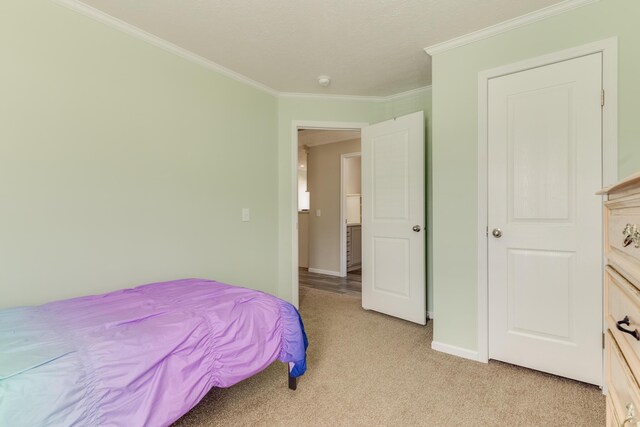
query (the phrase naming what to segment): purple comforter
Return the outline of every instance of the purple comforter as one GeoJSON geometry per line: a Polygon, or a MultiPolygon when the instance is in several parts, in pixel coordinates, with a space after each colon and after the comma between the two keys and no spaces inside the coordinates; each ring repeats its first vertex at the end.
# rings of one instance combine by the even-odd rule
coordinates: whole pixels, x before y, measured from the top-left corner
{"type": "Polygon", "coordinates": [[[45,425],[68,426],[158,426],[171,424],[195,405],[213,387],[228,387],[261,371],[277,359],[290,364],[293,376],[303,375],[305,368],[306,337],[299,315],[293,306],[275,297],[256,291],[204,280],[189,279],[148,285],[101,295],[66,300],[35,307],[24,307],[0,310],[0,426],[34,426],[45,425]]]}

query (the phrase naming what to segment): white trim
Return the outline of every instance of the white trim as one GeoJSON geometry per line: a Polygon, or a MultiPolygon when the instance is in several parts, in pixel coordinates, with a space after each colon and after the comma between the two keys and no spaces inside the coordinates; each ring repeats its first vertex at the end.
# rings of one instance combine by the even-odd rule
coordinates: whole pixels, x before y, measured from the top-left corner
{"type": "Polygon", "coordinates": [[[434,319],[433,312],[431,311],[427,311],[427,318],[431,320],[433,320],[434,319]]]}
{"type": "Polygon", "coordinates": [[[571,10],[597,2],[598,0],[566,0],[561,2],[538,10],[488,27],[465,35],[461,36],[424,48],[425,52],[431,56],[462,46],[472,43],[536,22],[571,10]]]}
{"type": "Polygon", "coordinates": [[[432,341],[431,348],[436,351],[471,360],[475,361],[479,361],[478,356],[478,352],[471,350],[447,344],[435,341],[432,341]]]}
{"type": "Polygon", "coordinates": [[[290,99],[302,99],[325,100],[345,101],[368,102],[381,102],[385,99],[383,97],[371,96],[345,95],[341,95],[337,94],[333,95],[327,94],[305,93],[281,92],[277,95],[281,98],[290,99]]]}
{"type": "Polygon", "coordinates": [[[347,277],[347,264],[346,235],[347,231],[346,214],[346,206],[345,208],[346,197],[344,172],[345,160],[354,157],[361,157],[361,152],[349,153],[341,154],[340,169],[340,225],[339,223],[340,231],[340,277],[347,277]]]}
{"type": "Polygon", "coordinates": [[[308,271],[311,273],[321,274],[326,275],[339,277],[343,277],[339,271],[335,271],[320,269],[312,268],[308,268],[308,271]]]}
{"type": "Polygon", "coordinates": [[[425,86],[399,93],[380,98],[381,102],[387,102],[396,100],[416,95],[421,93],[430,91],[432,89],[432,85],[425,86]]]}
{"type": "Polygon", "coordinates": [[[617,113],[618,86],[617,77],[617,36],[573,48],[480,72],[478,78],[478,211],[477,236],[478,240],[477,257],[478,280],[477,293],[478,361],[487,362],[489,357],[488,340],[488,239],[487,235],[488,215],[487,151],[488,147],[487,125],[488,105],[488,81],[493,78],[555,63],[595,53],[602,52],[603,69],[602,82],[606,97],[602,118],[602,172],[603,186],[611,185],[616,181],[618,172],[617,137],[618,130],[617,113]]]}
{"type": "Polygon", "coordinates": [[[361,122],[345,122],[323,121],[295,120],[291,122],[295,130],[306,129],[334,130],[360,130],[364,127],[369,126],[369,123],[361,122]]]}
{"type": "Polygon", "coordinates": [[[107,25],[182,58],[200,65],[232,79],[243,83],[272,95],[278,96],[278,92],[271,88],[192,52],[130,24],[83,3],[77,0],[52,0],[53,2],[77,12],[90,18],[107,25]]]}
{"type": "Polygon", "coordinates": [[[348,95],[337,95],[325,94],[305,93],[281,92],[277,95],[281,98],[304,99],[346,101],[375,102],[388,102],[420,94],[424,92],[428,92],[432,89],[432,85],[425,86],[399,93],[387,96],[370,96],[348,95]]]}
{"type": "Polygon", "coordinates": [[[478,316],[477,320],[478,346],[478,361],[488,362],[488,211],[488,125],[487,121],[488,115],[488,78],[478,76],[478,150],[477,154],[478,168],[477,182],[478,206],[477,240],[478,244],[477,253],[478,258],[477,269],[477,280],[478,284],[477,293],[478,316]]]}
{"type": "Polygon", "coordinates": [[[292,249],[291,260],[291,281],[292,285],[291,302],[296,308],[299,308],[299,287],[298,266],[299,262],[298,257],[298,207],[297,194],[298,188],[297,178],[298,144],[298,129],[319,129],[334,130],[361,129],[369,125],[368,123],[358,122],[342,122],[324,121],[294,120],[291,124],[291,130],[290,163],[291,169],[290,184],[291,198],[290,215],[291,245],[292,249]]]}

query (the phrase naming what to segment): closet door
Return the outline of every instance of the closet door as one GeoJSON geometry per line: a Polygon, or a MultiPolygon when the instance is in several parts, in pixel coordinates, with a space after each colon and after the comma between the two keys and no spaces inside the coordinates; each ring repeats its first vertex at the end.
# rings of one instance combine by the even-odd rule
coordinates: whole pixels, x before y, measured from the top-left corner
{"type": "Polygon", "coordinates": [[[492,79],[488,88],[488,143],[489,293],[489,357],[495,359],[598,385],[602,385],[602,210],[600,197],[595,195],[602,183],[601,104],[602,56],[598,53],[492,79]]]}

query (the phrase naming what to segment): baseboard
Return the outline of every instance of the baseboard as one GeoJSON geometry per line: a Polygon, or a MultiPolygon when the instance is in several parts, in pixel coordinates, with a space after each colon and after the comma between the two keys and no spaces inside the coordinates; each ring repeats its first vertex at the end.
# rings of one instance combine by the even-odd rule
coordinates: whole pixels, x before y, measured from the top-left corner
{"type": "Polygon", "coordinates": [[[361,263],[359,263],[354,265],[353,265],[347,268],[347,272],[354,271],[352,270],[357,270],[362,268],[361,263]]]}
{"type": "Polygon", "coordinates": [[[427,318],[433,320],[434,318],[433,312],[431,311],[427,311],[427,318]]]}
{"type": "Polygon", "coordinates": [[[433,341],[431,347],[434,350],[452,355],[463,358],[471,360],[478,361],[478,352],[442,343],[433,341]]]}
{"type": "Polygon", "coordinates": [[[333,271],[320,269],[312,268],[308,268],[308,271],[311,273],[321,274],[333,276],[342,277],[341,273],[337,271],[333,271]]]}

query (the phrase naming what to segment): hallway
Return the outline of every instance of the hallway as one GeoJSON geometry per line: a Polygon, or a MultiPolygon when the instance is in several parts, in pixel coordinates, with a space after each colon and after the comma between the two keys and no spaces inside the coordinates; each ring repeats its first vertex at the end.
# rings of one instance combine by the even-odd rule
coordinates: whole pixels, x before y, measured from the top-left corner
{"type": "Polygon", "coordinates": [[[309,272],[306,268],[299,268],[299,286],[303,287],[328,291],[336,293],[360,297],[361,295],[361,287],[362,273],[360,269],[349,272],[346,277],[339,277],[309,272]]]}

